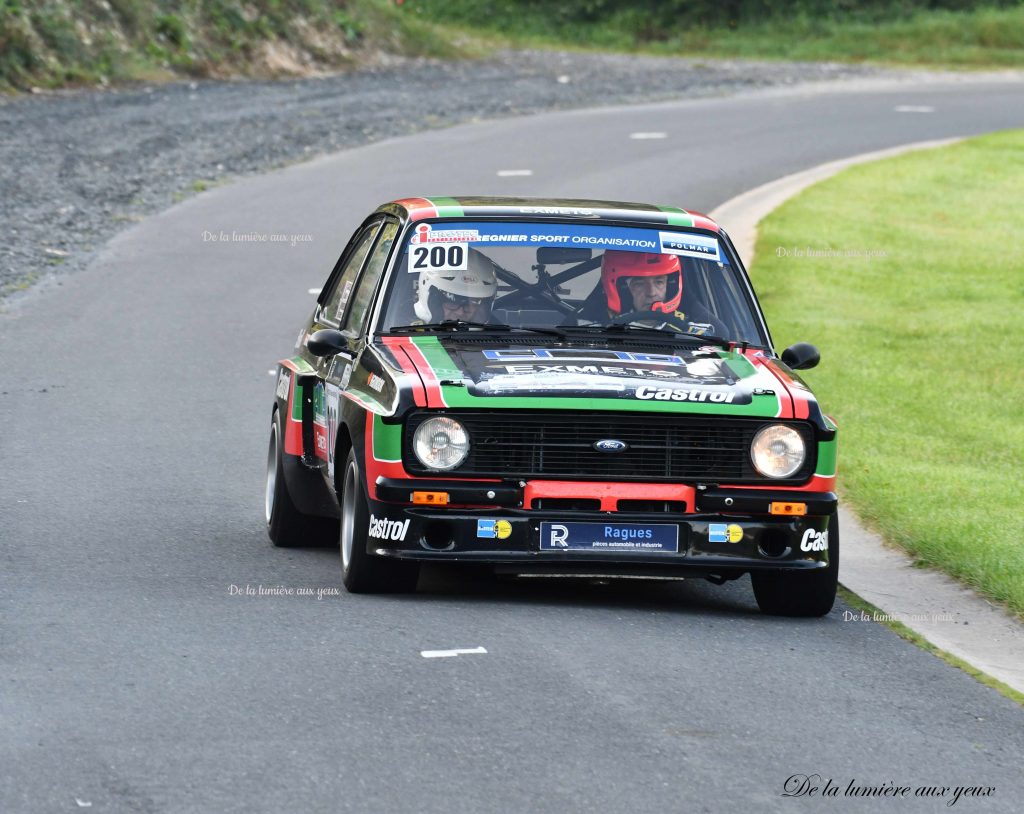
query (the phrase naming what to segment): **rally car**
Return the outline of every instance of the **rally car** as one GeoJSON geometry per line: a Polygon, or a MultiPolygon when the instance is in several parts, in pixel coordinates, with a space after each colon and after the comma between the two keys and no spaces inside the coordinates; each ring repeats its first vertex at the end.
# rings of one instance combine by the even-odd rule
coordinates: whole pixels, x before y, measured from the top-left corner
{"type": "Polygon", "coordinates": [[[727,234],[706,216],[676,208],[600,201],[473,198],[410,198],[381,205],[357,230],[335,264],[290,357],[279,362],[271,424],[265,499],[269,536],[277,546],[304,545],[327,535],[339,538],[343,583],[352,592],[412,591],[422,562],[482,563],[500,573],[704,578],[719,583],[750,573],[757,604],[765,613],[815,617],[831,610],[836,592],[839,549],[836,487],[836,429],[796,371],[818,364],[818,350],[803,342],[777,354],[746,272],[727,234]]]}

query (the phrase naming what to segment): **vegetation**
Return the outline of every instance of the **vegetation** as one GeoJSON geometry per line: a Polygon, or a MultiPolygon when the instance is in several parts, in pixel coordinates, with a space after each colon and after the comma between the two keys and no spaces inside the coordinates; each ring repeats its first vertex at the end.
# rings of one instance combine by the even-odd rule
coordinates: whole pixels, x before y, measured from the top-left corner
{"type": "Polygon", "coordinates": [[[298,74],[365,63],[379,54],[458,56],[459,50],[417,15],[410,15],[389,0],[0,0],[0,88],[20,89],[123,80],[168,78],[178,75],[209,77],[236,75],[263,76],[298,74]]]}
{"type": "Polygon", "coordinates": [[[472,54],[493,46],[583,47],[689,56],[868,61],[944,66],[999,67],[1024,65],[1024,0],[871,0],[601,0],[235,0],[0,0],[0,90],[184,76],[218,77],[295,75],[364,64],[383,54],[447,57],[472,54]]]}
{"type": "Polygon", "coordinates": [[[490,32],[495,41],[509,45],[592,47],[680,56],[730,57],[811,60],[860,61],[953,67],[995,67],[1024,66],[1024,3],[1020,0],[897,0],[633,0],[629,4],[611,0],[502,0],[406,0],[406,6],[428,20],[490,32]]]}
{"type": "Polygon", "coordinates": [[[844,497],[885,539],[906,548],[921,564],[939,567],[1024,616],[1024,530],[1018,485],[1024,481],[1024,425],[1020,420],[1024,383],[1018,361],[1024,353],[1022,269],[1024,254],[1018,235],[1024,196],[1024,130],[979,137],[936,151],[924,151],[850,169],[791,200],[762,222],[753,274],[778,347],[809,340],[821,348],[823,364],[805,375],[841,427],[841,485],[844,497]]]}

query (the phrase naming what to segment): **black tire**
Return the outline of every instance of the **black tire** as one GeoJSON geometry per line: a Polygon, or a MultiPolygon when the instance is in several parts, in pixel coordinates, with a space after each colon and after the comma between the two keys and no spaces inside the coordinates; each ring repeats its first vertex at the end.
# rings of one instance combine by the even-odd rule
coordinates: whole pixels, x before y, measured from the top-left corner
{"type": "Polygon", "coordinates": [[[345,587],[350,593],[391,593],[415,591],[419,573],[419,563],[415,562],[387,559],[369,554],[367,550],[367,535],[369,527],[369,513],[361,475],[354,450],[349,450],[342,478],[341,517],[339,536],[339,545],[342,563],[342,576],[345,587]]]}
{"type": "Polygon", "coordinates": [[[284,428],[280,412],[275,410],[272,422],[267,461],[267,473],[265,491],[265,515],[269,539],[276,547],[289,547],[323,545],[336,537],[337,522],[328,518],[304,514],[297,509],[289,493],[284,471],[283,450],[284,428]]]}
{"type": "Polygon", "coordinates": [[[756,600],[761,611],[766,614],[795,617],[818,617],[826,615],[833,608],[838,581],[840,541],[838,515],[834,513],[829,519],[828,528],[829,540],[828,544],[829,564],[827,569],[812,572],[772,571],[761,571],[751,572],[751,579],[756,600]]]}

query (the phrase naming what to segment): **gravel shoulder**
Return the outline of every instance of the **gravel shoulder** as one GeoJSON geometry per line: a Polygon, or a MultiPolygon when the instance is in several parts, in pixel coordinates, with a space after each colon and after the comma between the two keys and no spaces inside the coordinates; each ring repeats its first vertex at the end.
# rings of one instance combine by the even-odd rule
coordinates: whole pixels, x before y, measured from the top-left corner
{"type": "Polygon", "coordinates": [[[97,91],[61,92],[0,100],[0,231],[6,236],[0,249],[0,301],[12,302],[16,294],[84,267],[106,241],[132,224],[214,184],[378,140],[473,120],[565,109],[726,95],[738,92],[806,83],[909,76],[910,72],[840,64],[717,61],[540,51],[501,53],[485,61],[399,60],[382,67],[298,81],[260,82],[194,82],[97,91]]]}

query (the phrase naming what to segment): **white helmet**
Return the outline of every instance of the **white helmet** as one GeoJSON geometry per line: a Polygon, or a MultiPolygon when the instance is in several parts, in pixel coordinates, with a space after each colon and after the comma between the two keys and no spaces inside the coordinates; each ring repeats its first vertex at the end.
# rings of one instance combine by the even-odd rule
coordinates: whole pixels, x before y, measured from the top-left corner
{"type": "Polygon", "coordinates": [[[446,301],[452,303],[465,299],[477,300],[489,306],[497,291],[497,284],[494,266],[491,260],[475,249],[469,249],[468,270],[441,270],[429,269],[421,272],[414,311],[418,318],[427,321],[441,321],[443,314],[441,304],[446,301]]]}

